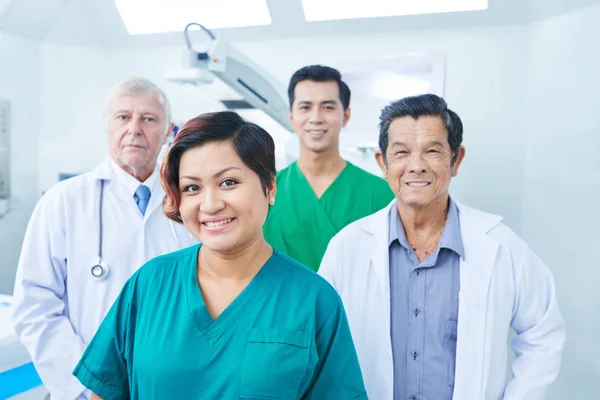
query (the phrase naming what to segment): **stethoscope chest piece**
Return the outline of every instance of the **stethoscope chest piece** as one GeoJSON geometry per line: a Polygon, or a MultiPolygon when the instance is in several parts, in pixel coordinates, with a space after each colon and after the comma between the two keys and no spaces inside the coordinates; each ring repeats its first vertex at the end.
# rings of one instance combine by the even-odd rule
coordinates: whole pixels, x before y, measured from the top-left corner
{"type": "Polygon", "coordinates": [[[110,271],[108,266],[104,261],[98,260],[98,262],[93,265],[92,266],[90,270],[92,276],[95,280],[100,281],[104,280],[108,276],[109,272],[110,271]]]}

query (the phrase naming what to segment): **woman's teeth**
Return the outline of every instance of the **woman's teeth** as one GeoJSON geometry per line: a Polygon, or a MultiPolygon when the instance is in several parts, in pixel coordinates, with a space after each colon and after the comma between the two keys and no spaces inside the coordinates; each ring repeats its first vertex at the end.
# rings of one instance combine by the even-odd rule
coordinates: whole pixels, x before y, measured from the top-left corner
{"type": "Polygon", "coordinates": [[[209,227],[218,227],[226,224],[232,221],[234,219],[232,218],[228,218],[230,219],[223,220],[216,222],[206,222],[205,224],[209,227]]]}

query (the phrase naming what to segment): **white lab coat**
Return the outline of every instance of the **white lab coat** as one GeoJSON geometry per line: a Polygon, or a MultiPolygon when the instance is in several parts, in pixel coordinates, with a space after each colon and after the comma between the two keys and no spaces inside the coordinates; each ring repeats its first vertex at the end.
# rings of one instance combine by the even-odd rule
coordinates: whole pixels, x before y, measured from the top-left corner
{"type": "MultiPolygon", "coordinates": [[[[515,233],[502,223],[500,218],[457,203],[465,257],[460,263],[460,286],[454,396],[454,400],[481,400],[485,399],[526,400],[543,399],[549,385],[558,374],[565,337],[564,323],[557,303],[553,278],[547,267],[515,233]],[[506,374],[509,327],[517,334],[512,346],[516,357],[512,365],[513,378],[506,383],[506,374]]],[[[393,400],[393,365],[390,332],[390,298],[388,237],[390,208],[397,206],[394,200],[387,208],[347,226],[332,239],[323,258],[319,273],[335,287],[343,300],[360,363],[369,400],[393,400]]]]}
{"type": "Polygon", "coordinates": [[[127,279],[150,258],[194,244],[195,240],[183,226],[169,221],[162,213],[161,205],[164,194],[158,178],[151,189],[152,194],[144,217],[138,209],[136,203],[124,184],[114,178],[110,160],[106,160],[91,172],[60,182],[45,193],[32,214],[24,240],[15,283],[13,320],[16,331],[25,345],[44,384],[54,399],[69,400],[88,397],[88,392],[71,373],[127,279]],[[98,258],[100,179],[104,179],[103,222],[103,258],[111,269],[106,279],[99,282],[92,277],[90,269],[98,258]]]}

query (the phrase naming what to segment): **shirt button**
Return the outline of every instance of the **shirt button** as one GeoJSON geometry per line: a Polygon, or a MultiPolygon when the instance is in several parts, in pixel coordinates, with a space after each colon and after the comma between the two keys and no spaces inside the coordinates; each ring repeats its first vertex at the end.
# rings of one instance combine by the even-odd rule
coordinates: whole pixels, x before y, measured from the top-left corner
{"type": "Polygon", "coordinates": [[[413,395],[411,397],[410,395],[410,400],[417,400],[417,396],[413,395]]]}
{"type": "Polygon", "coordinates": [[[418,352],[417,351],[413,351],[412,354],[414,360],[416,360],[417,356],[418,356],[418,352]]]}
{"type": "Polygon", "coordinates": [[[415,316],[416,318],[420,312],[420,309],[419,308],[415,308],[413,312],[414,312],[415,316]]]}

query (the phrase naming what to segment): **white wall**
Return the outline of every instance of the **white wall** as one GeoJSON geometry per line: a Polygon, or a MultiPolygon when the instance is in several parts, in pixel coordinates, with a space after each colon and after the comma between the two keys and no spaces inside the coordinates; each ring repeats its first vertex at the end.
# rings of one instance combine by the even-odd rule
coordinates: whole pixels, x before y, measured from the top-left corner
{"type": "Polygon", "coordinates": [[[0,97],[11,102],[11,173],[11,192],[13,197],[12,204],[16,208],[0,221],[0,293],[11,294],[13,289],[14,277],[25,229],[34,206],[39,197],[38,186],[38,159],[39,115],[40,111],[39,94],[40,69],[39,60],[39,46],[32,41],[0,33],[0,97]]]}
{"type": "Polygon", "coordinates": [[[600,256],[597,252],[600,235],[600,99],[600,57],[598,42],[600,35],[600,5],[532,25],[527,80],[527,132],[526,163],[522,209],[522,228],[524,237],[549,265],[555,276],[558,296],[567,325],[567,340],[561,373],[550,394],[548,399],[600,399],[600,318],[597,313],[600,308],[600,256]]]}
{"type": "Polygon", "coordinates": [[[58,181],[58,172],[75,173],[85,172],[97,164],[106,150],[103,125],[104,94],[112,72],[109,56],[106,52],[98,49],[60,46],[44,44],[40,46],[42,62],[40,96],[42,105],[41,112],[40,157],[39,171],[40,181],[40,191],[44,191],[58,181]]]}

